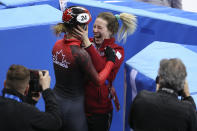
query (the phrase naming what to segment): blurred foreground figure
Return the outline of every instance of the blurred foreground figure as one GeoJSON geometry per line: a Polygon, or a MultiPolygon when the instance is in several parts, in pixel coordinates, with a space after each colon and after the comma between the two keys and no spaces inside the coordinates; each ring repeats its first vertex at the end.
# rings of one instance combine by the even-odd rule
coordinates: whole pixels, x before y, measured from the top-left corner
{"type": "Polygon", "coordinates": [[[145,2],[157,5],[161,6],[165,6],[175,8],[182,9],[182,0],[137,0],[135,1],[145,2]]]}
{"type": "Polygon", "coordinates": [[[145,90],[140,92],[135,98],[132,104],[130,113],[129,120],[130,127],[134,129],[134,131],[197,131],[197,125],[196,106],[193,99],[190,95],[186,78],[187,75],[185,67],[181,60],[177,59],[163,59],[160,63],[160,67],[158,72],[158,76],[156,80],[157,86],[157,92],[150,92],[145,90]],[[182,99],[177,99],[179,95],[182,99]]]}
{"type": "MultiPolygon", "coordinates": [[[[51,79],[48,71],[44,71],[44,75],[41,71],[38,71],[39,79],[38,79],[40,86],[42,89],[42,93],[45,103],[45,110],[47,111],[43,112],[39,111],[36,107],[31,104],[33,103],[27,103],[27,96],[29,91],[32,88],[29,83],[30,79],[30,71],[25,67],[21,65],[11,65],[7,73],[7,76],[4,84],[3,95],[0,99],[0,131],[54,131],[58,130],[61,126],[62,122],[60,117],[60,113],[58,112],[58,108],[56,100],[54,95],[51,89],[50,88],[50,83],[51,79]]],[[[31,98],[35,100],[37,101],[40,97],[40,94],[31,98]]],[[[36,92],[39,93],[41,92],[36,92]]]]}

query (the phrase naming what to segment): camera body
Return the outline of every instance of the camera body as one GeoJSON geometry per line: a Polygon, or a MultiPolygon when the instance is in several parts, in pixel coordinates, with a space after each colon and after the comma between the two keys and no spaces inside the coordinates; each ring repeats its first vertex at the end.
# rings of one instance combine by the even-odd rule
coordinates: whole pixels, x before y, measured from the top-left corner
{"type": "MultiPolygon", "coordinates": [[[[33,97],[38,97],[39,96],[39,92],[42,92],[42,86],[40,84],[39,79],[40,81],[39,70],[29,70],[30,72],[30,76],[29,87],[28,96],[33,97]]],[[[43,70],[42,73],[44,77],[45,72],[43,70]]]]}

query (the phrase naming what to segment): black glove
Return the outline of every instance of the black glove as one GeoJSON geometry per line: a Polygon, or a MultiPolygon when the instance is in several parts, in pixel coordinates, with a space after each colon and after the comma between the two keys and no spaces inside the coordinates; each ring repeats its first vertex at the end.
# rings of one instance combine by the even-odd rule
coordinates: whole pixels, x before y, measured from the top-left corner
{"type": "Polygon", "coordinates": [[[113,61],[111,62],[115,63],[115,57],[116,59],[115,50],[114,49],[108,46],[105,48],[105,54],[107,58],[107,61],[113,61]]]}

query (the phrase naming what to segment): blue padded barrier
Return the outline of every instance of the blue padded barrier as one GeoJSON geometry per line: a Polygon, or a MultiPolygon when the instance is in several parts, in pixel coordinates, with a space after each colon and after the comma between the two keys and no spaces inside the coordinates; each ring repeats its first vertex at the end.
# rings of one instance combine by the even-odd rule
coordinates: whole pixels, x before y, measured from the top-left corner
{"type": "MultiPolygon", "coordinates": [[[[157,72],[159,68],[159,63],[161,59],[166,58],[180,58],[183,62],[185,65],[187,69],[187,78],[191,94],[192,93],[197,93],[197,84],[195,79],[196,79],[197,72],[196,67],[197,69],[197,63],[195,62],[197,59],[197,52],[193,51],[196,50],[197,50],[197,45],[195,46],[175,44],[174,43],[162,42],[155,41],[146,47],[141,51],[131,58],[126,62],[126,65],[131,67],[131,68],[136,70],[145,76],[155,80],[156,76],[157,76],[157,72]]],[[[145,88],[144,86],[143,89],[145,88]]]]}
{"type": "Polygon", "coordinates": [[[129,129],[128,122],[127,124],[128,119],[127,117],[129,113],[131,103],[135,96],[142,90],[156,91],[155,90],[155,78],[156,78],[159,67],[159,63],[161,59],[168,58],[166,59],[173,58],[178,58],[182,60],[186,67],[187,73],[187,79],[191,96],[193,96],[195,103],[197,103],[197,90],[196,85],[197,87],[196,78],[197,72],[196,67],[197,69],[197,63],[195,62],[197,58],[197,46],[174,44],[176,43],[161,42],[155,41],[146,47],[127,61],[125,66],[126,66],[127,91],[125,95],[126,95],[126,108],[125,123],[126,129],[130,130],[129,129]]]}
{"type": "MultiPolygon", "coordinates": [[[[179,9],[167,7],[166,6],[162,6],[154,5],[149,3],[143,2],[137,2],[134,0],[120,0],[116,1],[112,0],[99,0],[100,3],[105,3],[115,5],[121,6],[128,7],[136,9],[143,9],[147,11],[152,12],[164,14],[168,14],[168,15],[180,17],[189,19],[193,20],[197,20],[197,13],[185,11],[179,9]]],[[[98,0],[94,0],[96,1],[98,0]]]]}
{"type": "MultiPolygon", "coordinates": [[[[97,15],[101,12],[111,12],[114,14],[119,14],[120,12],[124,12],[131,13],[136,15],[138,20],[138,26],[136,31],[133,35],[128,37],[127,41],[124,45],[120,43],[117,43],[124,47],[125,51],[125,61],[129,59],[137,53],[139,52],[151,43],[155,41],[160,41],[176,43],[188,45],[197,45],[197,38],[194,36],[197,32],[197,18],[196,14],[166,7],[162,7],[151,5],[150,4],[125,0],[114,1],[110,3],[111,0],[107,1],[101,0],[102,1],[96,0],[85,0],[81,1],[75,0],[71,0],[67,2],[67,6],[76,5],[80,5],[86,7],[91,12],[93,19],[89,26],[89,37],[93,36],[92,32],[93,26],[94,21],[97,15]]],[[[113,84],[115,87],[118,94],[117,94],[120,101],[121,109],[118,113],[114,109],[114,115],[111,128],[111,131],[119,131],[128,130],[130,129],[125,129],[125,124],[124,126],[125,121],[124,116],[125,118],[125,111],[124,107],[125,103],[124,100],[126,99],[124,93],[126,93],[126,90],[124,90],[125,83],[128,82],[124,78],[124,63],[121,67],[113,84]]]]}
{"type": "Polygon", "coordinates": [[[156,83],[155,85],[155,80],[152,78],[148,77],[144,74],[140,73],[134,68],[129,64],[125,64],[125,80],[126,78],[125,86],[125,90],[124,95],[125,99],[124,104],[125,110],[123,118],[124,118],[124,130],[127,131],[133,131],[129,129],[131,128],[130,127],[128,123],[128,118],[132,102],[132,101],[136,95],[138,93],[142,90],[155,91],[156,83]]]}
{"type": "Polygon", "coordinates": [[[58,9],[60,9],[59,2],[59,0],[0,0],[0,2],[4,5],[5,5],[6,8],[12,8],[26,6],[39,5],[44,4],[48,4],[58,9]]]}
{"type": "Polygon", "coordinates": [[[1,10],[0,13],[1,18],[0,25],[0,30],[4,30],[13,29],[32,26],[45,25],[49,23],[55,23],[57,22],[57,18],[59,18],[59,20],[61,20],[62,12],[48,5],[36,5],[38,6],[33,6],[9,9],[1,10]],[[53,13],[52,15],[49,13],[53,13]]]}
{"type": "MultiPolygon", "coordinates": [[[[105,2],[96,0],[93,2],[90,0],[85,0],[81,1],[75,0],[69,0],[67,6],[73,5],[81,5],[86,7],[90,10],[92,15],[93,15],[93,20],[99,12],[108,11],[109,11],[115,14],[117,13],[124,12],[132,13],[136,15],[137,15],[138,21],[138,27],[136,32],[133,36],[128,38],[128,41],[132,42],[129,47],[130,47],[130,53],[126,53],[126,59],[130,58],[132,56],[142,49],[148,44],[154,41],[159,41],[172,42],[176,43],[193,45],[197,44],[197,37],[196,39],[195,35],[197,32],[197,20],[196,22],[197,17],[196,13],[184,12],[186,11],[166,7],[162,7],[148,4],[147,3],[137,2],[131,1],[133,2],[123,1],[121,0],[117,2],[113,2],[109,4],[105,2]],[[172,16],[173,12],[178,12],[177,11],[181,13],[174,13],[174,16],[172,16]],[[161,7],[162,11],[159,10],[161,7]],[[152,7],[152,11],[150,11],[151,9],[152,7]],[[134,4],[134,6],[131,5],[134,4]],[[140,42],[140,46],[139,45],[140,42]]],[[[89,24],[91,28],[94,21],[89,24]]]]}
{"type": "Polygon", "coordinates": [[[7,7],[5,6],[4,5],[0,3],[0,9],[5,9],[7,7]]]}
{"type": "MultiPolygon", "coordinates": [[[[31,69],[45,69],[49,70],[52,77],[51,86],[52,88],[55,82],[52,61],[52,57],[51,52],[54,44],[57,39],[52,30],[51,26],[61,21],[62,12],[54,7],[47,5],[38,5],[34,6],[6,9],[0,10],[0,55],[2,59],[0,65],[0,89],[4,88],[3,87],[3,82],[5,79],[8,68],[11,64],[21,64],[31,69]]],[[[44,108],[42,99],[37,105],[42,111],[44,108]]]]}
{"type": "MultiPolygon", "coordinates": [[[[93,23],[98,13],[105,11],[109,11],[115,14],[122,12],[126,12],[131,13],[137,15],[138,21],[138,26],[137,30],[134,35],[129,37],[126,44],[124,45],[125,51],[125,61],[129,59],[148,45],[154,41],[162,41],[171,42],[190,45],[197,45],[197,41],[195,37],[196,32],[196,28],[197,22],[195,21],[197,18],[193,13],[185,12],[181,10],[177,11],[178,10],[165,7],[148,6],[143,3],[137,2],[133,3],[128,0],[120,0],[120,2],[109,2],[85,0],[81,1],[77,0],[70,0],[67,4],[68,6],[73,5],[81,5],[89,9],[93,17],[93,20],[90,24],[89,29],[89,33],[92,37],[92,31],[93,23]]],[[[56,38],[52,33],[50,27],[53,23],[46,23],[42,24],[42,22],[36,24],[28,23],[28,22],[24,25],[20,25],[20,22],[27,21],[23,19],[27,17],[32,21],[35,20],[30,18],[32,14],[29,12],[26,17],[22,14],[28,9],[26,9],[18,15],[18,19],[14,16],[14,21],[10,18],[6,18],[6,13],[0,13],[0,54],[2,58],[2,62],[0,64],[0,86],[3,87],[3,81],[5,78],[5,74],[9,66],[14,63],[23,64],[29,68],[38,69],[49,69],[52,76],[52,87],[54,83],[54,76],[52,66],[51,53],[51,49],[56,39],[56,38]],[[7,25],[10,23],[14,25],[16,21],[17,27],[12,26],[10,27],[7,25]],[[2,19],[6,19],[4,24],[1,23],[2,19]],[[20,18],[21,14],[24,18],[20,18]]],[[[121,110],[117,113],[114,109],[114,117],[112,123],[111,131],[120,131],[125,130],[124,125],[125,120],[124,117],[124,96],[124,92],[127,92],[124,89],[124,63],[121,67],[116,79],[114,83],[113,83],[117,91],[121,106],[121,110]]],[[[33,16],[36,14],[49,14],[53,16],[57,15],[57,21],[61,21],[61,12],[57,12],[49,13],[48,9],[41,8],[40,11],[38,8],[30,12],[38,10],[33,16]]],[[[37,105],[42,108],[44,105],[37,105]]],[[[37,19],[42,21],[42,17],[37,19]]],[[[14,10],[10,12],[14,12],[14,10]]]]}

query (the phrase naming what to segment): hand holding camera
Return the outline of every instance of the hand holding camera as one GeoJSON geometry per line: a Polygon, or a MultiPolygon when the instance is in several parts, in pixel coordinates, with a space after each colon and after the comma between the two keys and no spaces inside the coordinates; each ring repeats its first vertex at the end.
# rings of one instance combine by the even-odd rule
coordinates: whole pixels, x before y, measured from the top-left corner
{"type": "Polygon", "coordinates": [[[40,92],[41,92],[49,88],[50,88],[50,83],[51,77],[50,79],[49,72],[46,70],[41,71],[39,70],[30,70],[30,79],[29,83],[30,87],[28,92],[28,96],[32,98],[37,101],[37,98],[38,100],[40,96],[40,92]]]}
{"type": "Polygon", "coordinates": [[[50,88],[51,77],[50,76],[48,71],[46,70],[42,71],[39,71],[39,75],[40,79],[39,81],[42,88],[42,92],[43,91],[47,89],[50,88]]]}
{"type": "Polygon", "coordinates": [[[184,97],[186,97],[190,96],[188,84],[187,80],[186,79],[185,82],[183,92],[184,97]]]}

